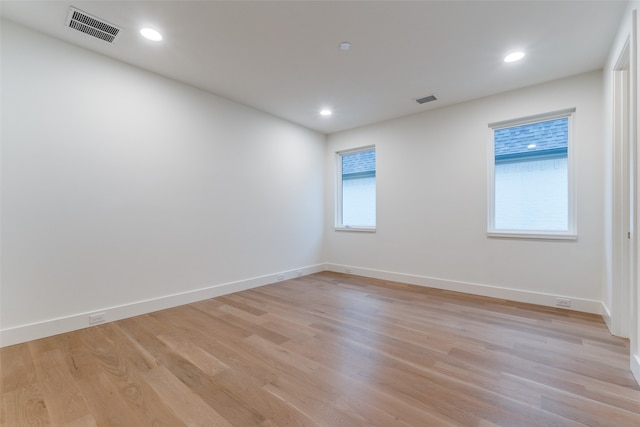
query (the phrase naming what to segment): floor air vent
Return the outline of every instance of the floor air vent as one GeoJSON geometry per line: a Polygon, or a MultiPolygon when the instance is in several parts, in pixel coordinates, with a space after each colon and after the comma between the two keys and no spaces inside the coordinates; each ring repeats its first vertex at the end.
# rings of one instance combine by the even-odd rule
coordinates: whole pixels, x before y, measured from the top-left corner
{"type": "Polygon", "coordinates": [[[438,100],[437,99],[435,95],[430,95],[425,97],[417,99],[416,100],[417,103],[422,104],[434,101],[438,100]]]}
{"type": "Polygon", "coordinates": [[[90,15],[77,9],[70,7],[69,13],[67,19],[67,26],[74,29],[105,41],[112,44],[121,30],[121,29],[104,21],[90,15]]]}

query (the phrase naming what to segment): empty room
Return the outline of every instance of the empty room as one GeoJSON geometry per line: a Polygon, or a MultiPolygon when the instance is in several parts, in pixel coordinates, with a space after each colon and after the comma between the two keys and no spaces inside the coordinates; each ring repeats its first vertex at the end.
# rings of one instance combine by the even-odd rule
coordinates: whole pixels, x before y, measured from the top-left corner
{"type": "Polygon", "coordinates": [[[328,426],[640,426],[640,240],[637,236],[640,201],[638,126],[640,1],[186,1],[0,1],[0,426],[328,426]]]}

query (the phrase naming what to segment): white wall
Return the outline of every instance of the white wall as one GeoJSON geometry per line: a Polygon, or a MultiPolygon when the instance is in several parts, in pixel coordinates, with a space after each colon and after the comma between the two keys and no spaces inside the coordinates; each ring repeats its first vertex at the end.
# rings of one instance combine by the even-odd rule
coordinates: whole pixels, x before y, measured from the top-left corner
{"type": "Polygon", "coordinates": [[[594,312],[601,311],[603,271],[603,243],[602,76],[599,71],[577,76],[445,108],[330,135],[328,139],[325,178],[327,234],[326,241],[329,268],[338,271],[349,269],[354,273],[438,287],[551,305],[558,296],[571,298],[575,309],[594,312]],[[574,126],[578,169],[578,241],[513,240],[487,237],[487,145],[489,136],[488,123],[558,110],[576,107],[574,126]],[[377,157],[377,233],[333,232],[333,156],[336,151],[375,144],[377,157]]]}
{"type": "Polygon", "coordinates": [[[1,82],[2,204],[1,342],[2,346],[88,325],[88,313],[106,310],[107,321],[277,280],[279,272],[288,277],[323,269],[323,172],[325,136],[255,110],[70,45],[3,21],[1,82]]]}

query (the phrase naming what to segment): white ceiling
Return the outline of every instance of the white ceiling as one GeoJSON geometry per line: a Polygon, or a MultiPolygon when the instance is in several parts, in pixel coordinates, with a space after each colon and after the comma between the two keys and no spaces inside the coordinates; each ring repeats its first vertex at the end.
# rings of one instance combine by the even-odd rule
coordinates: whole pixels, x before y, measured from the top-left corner
{"type": "Polygon", "coordinates": [[[602,68],[626,6],[627,1],[386,1],[254,1],[2,1],[0,11],[3,17],[40,31],[51,36],[183,82],[325,133],[330,133],[444,106],[559,78],[602,68]],[[65,22],[70,5],[125,29],[116,42],[110,44],[66,27],[65,22]],[[163,32],[164,40],[156,44],[141,38],[137,30],[143,26],[151,26],[163,32]],[[505,64],[501,59],[514,49],[524,49],[528,55],[519,63],[505,64]],[[414,100],[433,93],[440,99],[434,103],[419,105],[414,100]],[[333,108],[334,116],[322,118],[318,113],[323,106],[333,108]],[[340,51],[339,46],[344,40],[352,43],[351,51],[340,51]]]}

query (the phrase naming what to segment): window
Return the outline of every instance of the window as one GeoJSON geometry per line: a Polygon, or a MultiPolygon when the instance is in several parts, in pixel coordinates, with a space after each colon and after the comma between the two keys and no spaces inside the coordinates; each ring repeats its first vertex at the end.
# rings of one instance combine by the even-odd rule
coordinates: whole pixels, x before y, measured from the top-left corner
{"type": "Polygon", "coordinates": [[[336,153],[336,170],[337,174],[336,185],[336,229],[360,231],[374,231],[376,226],[376,156],[375,147],[371,146],[353,150],[343,151],[336,153]]]}
{"type": "Polygon", "coordinates": [[[576,109],[571,109],[526,118],[490,124],[492,134],[490,147],[489,176],[489,218],[488,230],[490,236],[556,238],[561,239],[572,239],[576,237],[576,196],[573,160],[575,155],[572,143],[572,114],[576,109]]]}

